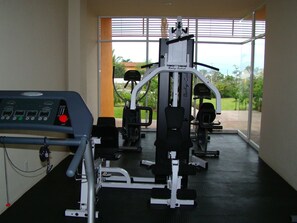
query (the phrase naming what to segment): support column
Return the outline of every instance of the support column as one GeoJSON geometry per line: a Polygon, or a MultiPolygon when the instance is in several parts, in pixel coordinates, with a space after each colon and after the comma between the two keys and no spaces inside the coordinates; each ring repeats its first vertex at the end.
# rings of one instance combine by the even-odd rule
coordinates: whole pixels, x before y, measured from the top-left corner
{"type": "MultiPolygon", "coordinates": [[[[109,117],[113,117],[114,115],[114,98],[113,91],[112,74],[113,70],[112,55],[112,42],[101,42],[100,45],[101,43],[100,50],[101,48],[100,57],[100,69],[101,67],[100,76],[100,81],[99,79],[100,87],[100,107],[99,116],[109,117]]],[[[101,40],[111,40],[112,36],[112,30],[111,19],[109,18],[102,18],[101,21],[101,40]]]]}

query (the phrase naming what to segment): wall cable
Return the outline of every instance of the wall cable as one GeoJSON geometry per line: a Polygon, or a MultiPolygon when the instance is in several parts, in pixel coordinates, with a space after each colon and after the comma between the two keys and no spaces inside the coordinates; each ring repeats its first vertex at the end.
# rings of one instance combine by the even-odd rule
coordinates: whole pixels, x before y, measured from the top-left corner
{"type": "MultiPolygon", "coordinates": [[[[35,175],[30,175],[30,176],[22,174],[25,173],[29,174],[31,173],[35,173],[47,167],[45,166],[43,166],[34,170],[24,170],[20,168],[15,164],[14,163],[10,157],[7,150],[6,145],[3,143],[2,143],[4,151],[4,158],[6,163],[6,157],[9,163],[18,174],[24,177],[28,177],[32,178],[37,177],[41,175],[45,172],[47,171],[44,171],[35,175]]],[[[5,164],[5,168],[6,170],[6,166],[5,164]]]]}

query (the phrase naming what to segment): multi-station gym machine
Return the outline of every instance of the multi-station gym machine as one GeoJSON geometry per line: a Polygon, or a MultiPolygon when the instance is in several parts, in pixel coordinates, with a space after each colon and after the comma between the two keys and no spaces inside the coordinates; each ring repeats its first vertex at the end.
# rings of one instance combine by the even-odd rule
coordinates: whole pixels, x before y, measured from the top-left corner
{"type": "MultiPolygon", "coordinates": [[[[182,130],[183,137],[186,137],[190,135],[191,116],[192,92],[192,80],[194,75],[210,90],[214,93],[216,100],[216,114],[221,114],[221,97],[219,92],[215,86],[197,70],[193,68],[193,58],[194,44],[193,35],[189,35],[187,29],[183,29],[181,17],[179,17],[175,27],[169,30],[170,34],[169,39],[165,38],[160,39],[159,44],[160,44],[159,51],[159,67],[150,70],[150,73],[145,76],[134,88],[131,98],[131,104],[130,108],[131,110],[135,109],[137,94],[144,85],[150,80],[157,75],[159,79],[158,86],[157,128],[157,139],[161,139],[165,137],[166,133],[166,119],[164,111],[166,107],[170,104],[173,106],[179,106],[184,108],[185,112],[182,130]]],[[[162,157],[166,157],[166,155],[160,148],[156,148],[156,161],[162,157]]],[[[184,154],[185,159],[188,159],[189,151],[185,151],[184,154]]]]}
{"type": "MultiPolygon", "coordinates": [[[[185,141],[190,136],[191,114],[192,92],[192,79],[194,75],[212,91],[216,98],[216,114],[221,114],[221,97],[219,92],[215,86],[199,72],[193,68],[193,56],[194,44],[193,35],[188,35],[188,29],[183,28],[181,17],[178,17],[176,27],[169,30],[169,39],[165,38],[160,39],[159,58],[159,67],[149,70],[149,73],[134,87],[131,97],[130,110],[136,110],[136,99],[138,93],[144,85],[157,75],[159,79],[157,117],[156,152],[154,165],[158,166],[160,164],[165,163],[171,160],[171,168],[168,172],[171,174],[170,179],[169,188],[159,188],[153,196],[150,203],[159,204],[166,204],[173,208],[182,205],[192,205],[193,201],[192,197],[193,193],[188,193],[184,189],[181,194],[187,195],[188,199],[184,203],[184,199],[179,199],[179,189],[187,187],[187,173],[180,177],[182,164],[189,164],[189,154],[190,144],[179,150],[172,145],[168,141],[170,135],[178,135],[182,138],[182,142],[177,144],[183,145],[185,141]],[[174,119],[168,117],[176,115],[182,115],[180,124],[176,124],[168,123],[168,120],[175,121],[174,119]],[[164,149],[164,145],[172,147],[174,151],[169,151],[168,149],[164,149]],[[176,133],[177,128],[181,134],[176,133]],[[158,198],[159,194],[162,198],[158,198]]],[[[166,178],[164,172],[160,174],[155,170],[156,182],[166,182],[166,178]]],[[[196,162],[205,162],[197,157],[196,162]]],[[[164,170],[164,168],[156,168],[156,170],[164,170]]],[[[171,141],[177,138],[171,137],[171,141]]]]}

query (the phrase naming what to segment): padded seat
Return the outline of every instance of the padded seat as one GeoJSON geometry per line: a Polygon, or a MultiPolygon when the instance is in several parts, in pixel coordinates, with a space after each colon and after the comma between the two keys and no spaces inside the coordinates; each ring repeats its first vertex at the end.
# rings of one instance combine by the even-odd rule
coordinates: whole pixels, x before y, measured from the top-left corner
{"type": "Polygon", "coordinates": [[[216,117],[216,114],[214,106],[212,103],[205,102],[203,103],[202,103],[199,109],[199,111],[197,115],[197,119],[196,119],[198,122],[200,127],[205,128],[212,128],[213,125],[212,124],[216,117]]]}
{"type": "Polygon", "coordinates": [[[167,137],[163,140],[156,139],[155,146],[156,146],[167,151],[181,151],[189,148],[193,145],[191,140],[190,137],[188,137],[184,138],[182,134],[181,129],[184,119],[184,112],[185,112],[183,107],[166,107],[165,111],[166,115],[167,132],[166,136],[167,137]]]}
{"type": "MultiPolygon", "coordinates": [[[[163,149],[169,152],[172,151],[176,151],[177,154],[175,159],[179,159],[179,152],[186,150],[193,146],[192,141],[189,137],[183,137],[181,130],[182,125],[184,117],[184,107],[167,107],[165,110],[166,116],[167,130],[167,134],[165,140],[156,140],[155,144],[158,148],[163,149]]],[[[169,159],[158,163],[152,166],[152,170],[153,174],[161,176],[168,176],[172,174],[172,167],[171,160],[169,159]]],[[[181,162],[180,163],[179,175],[196,175],[196,168],[191,165],[185,164],[181,162]]]]}
{"type": "Polygon", "coordinates": [[[101,143],[99,144],[95,144],[95,160],[99,157],[106,160],[116,160],[120,158],[119,147],[119,134],[118,130],[115,125],[115,119],[111,117],[99,117],[97,123],[97,125],[93,126],[92,132],[92,136],[100,138],[101,143]]]}

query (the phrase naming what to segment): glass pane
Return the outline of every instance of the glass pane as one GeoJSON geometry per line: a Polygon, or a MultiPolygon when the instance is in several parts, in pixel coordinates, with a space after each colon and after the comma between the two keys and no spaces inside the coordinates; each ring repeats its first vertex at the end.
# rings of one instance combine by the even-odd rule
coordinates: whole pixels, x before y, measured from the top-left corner
{"type": "Polygon", "coordinates": [[[259,146],[260,138],[261,115],[262,102],[263,88],[264,66],[264,57],[265,39],[257,39],[255,42],[255,61],[253,91],[253,105],[252,114],[251,133],[251,137],[250,135],[251,140],[255,142],[259,146]]]}
{"type": "Polygon", "coordinates": [[[219,68],[221,73],[225,75],[229,75],[233,74],[235,65],[236,67],[240,66],[241,49],[241,45],[223,44],[206,44],[200,43],[202,44],[198,44],[198,62],[204,63],[215,67],[219,68]]]}
{"type": "Polygon", "coordinates": [[[241,62],[241,66],[238,72],[238,76],[237,95],[236,99],[237,101],[238,123],[238,128],[243,134],[247,136],[248,134],[248,112],[250,88],[251,62],[251,43],[247,43],[243,45],[242,44],[241,62]]]}
{"type": "MultiPolygon", "coordinates": [[[[114,98],[114,113],[116,118],[122,118],[122,111],[125,103],[130,100],[131,96],[131,89],[132,87],[131,82],[126,86],[127,81],[123,78],[126,71],[129,70],[137,70],[141,73],[145,72],[139,68],[146,63],[146,42],[112,42],[113,55],[114,77],[115,88],[117,89],[117,94],[115,91],[114,98]]],[[[117,125],[121,125],[119,121],[117,125]]]]}
{"type": "MultiPolygon", "coordinates": [[[[153,112],[153,118],[152,125],[151,125],[147,128],[156,128],[156,112],[157,108],[158,92],[158,78],[156,75],[151,81],[149,86],[149,90],[146,96],[143,100],[143,104],[144,104],[149,107],[152,108],[153,112]]],[[[159,42],[149,42],[148,62],[146,63],[158,63],[159,57],[159,42]]]]}
{"type": "Polygon", "coordinates": [[[241,59],[242,47],[241,45],[227,44],[198,44],[198,62],[204,63],[218,68],[221,70],[219,72],[200,66],[196,68],[203,74],[217,87],[221,94],[222,100],[222,114],[217,117],[221,122],[224,130],[236,130],[240,128],[242,120],[240,120],[241,116],[242,116],[238,109],[238,97],[237,99],[240,84],[241,84],[241,73],[240,69],[241,65],[241,59]]]}
{"type": "MultiPolygon", "coordinates": [[[[224,129],[231,130],[239,130],[247,135],[248,121],[249,88],[250,84],[251,64],[251,43],[245,43],[251,41],[252,29],[252,19],[250,17],[243,20],[193,19],[183,19],[183,23],[184,27],[189,27],[189,32],[196,35],[196,27],[198,27],[196,39],[195,52],[195,56],[197,51],[197,58],[194,56],[196,62],[204,63],[219,68],[219,72],[204,67],[198,66],[197,69],[203,73],[220,90],[222,97],[222,114],[219,118],[223,125],[224,129]]],[[[113,20],[112,42],[114,61],[119,62],[123,67],[115,72],[116,76],[122,76],[127,69],[138,69],[142,64],[158,62],[159,46],[159,38],[166,35],[168,31],[168,27],[174,27],[176,22],[176,18],[118,18],[113,20]]],[[[257,38],[263,37],[265,33],[265,22],[263,19],[256,22],[256,34],[257,38]]],[[[256,47],[255,70],[261,72],[261,61],[257,62],[261,56],[260,51],[260,47],[256,47]]],[[[256,102],[253,98],[253,107],[257,108],[256,102]]],[[[150,90],[148,97],[155,92],[150,90]]],[[[260,17],[263,18],[263,10],[260,17]]],[[[121,86],[122,91],[125,86],[121,86]]],[[[151,102],[146,101],[146,103],[151,104],[151,102]]],[[[253,128],[255,123],[251,123],[253,128]]],[[[258,76],[258,72],[254,75],[258,76]]],[[[259,14],[256,14],[257,19],[259,14]]]]}
{"type": "Polygon", "coordinates": [[[148,56],[148,63],[154,63],[158,62],[159,58],[159,41],[157,42],[149,42],[149,47],[148,51],[149,49],[148,56]]]}
{"type": "Polygon", "coordinates": [[[260,141],[260,132],[261,122],[262,112],[261,114],[262,106],[263,85],[264,71],[265,44],[265,30],[266,9],[264,5],[263,7],[257,10],[255,15],[255,19],[256,37],[261,35],[264,37],[255,40],[255,48],[254,65],[253,88],[253,103],[251,129],[251,133],[250,138],[255,144],[259,145],[260,141]]]}
{"type": "Polygon", "coordinates": [[[144,42],[113,42],[112,45],[113,50],[113,54],[119,59],[124,61],[125,62],[138,62],[144,63],[146,60],[146,43],[144,42]]]}

